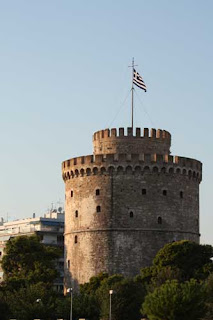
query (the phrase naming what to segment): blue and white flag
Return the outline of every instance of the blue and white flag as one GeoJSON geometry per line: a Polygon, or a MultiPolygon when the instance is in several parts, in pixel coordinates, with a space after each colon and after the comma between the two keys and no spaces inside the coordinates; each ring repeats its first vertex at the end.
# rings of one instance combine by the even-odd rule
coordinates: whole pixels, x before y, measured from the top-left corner
{"type": "Polygon", "coordinates": [[[147,90],[147,88],[142,78],[139,73],[138,74],[134,68],[133,70],[133,83],[138,86],[138,87],[142,89],[146,92],[147,90]]]}

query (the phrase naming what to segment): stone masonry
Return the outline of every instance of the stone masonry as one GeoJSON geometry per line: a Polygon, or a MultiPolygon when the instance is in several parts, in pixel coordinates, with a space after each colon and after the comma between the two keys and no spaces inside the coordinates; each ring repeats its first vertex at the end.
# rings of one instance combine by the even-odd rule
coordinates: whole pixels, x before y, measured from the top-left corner
{"type": "Polygon", "coordinates": [[[103,130],[95,133],[93,137],[94,154],[66,160],[62,164],[62,172],[65,185],[66,198],[65,221],[65,289],[71,286],[75,287],[82,283],[89,281],[90,277],[102,272],[108,272],[109,274],[120,273],[126,276],[133,276],[139,273],[141,267],[149,266],[157,251],[169,242],[185,239],[199,242],[199,184],[202,178],[202,165],[199,161],[188,158],[170,155],[171,137],[170,133],[164,130],[149,129],[145,128],[142,135],[140,128],[136,128],[135,136],[130,127],[126,134],[124,128],[103,130]]]}

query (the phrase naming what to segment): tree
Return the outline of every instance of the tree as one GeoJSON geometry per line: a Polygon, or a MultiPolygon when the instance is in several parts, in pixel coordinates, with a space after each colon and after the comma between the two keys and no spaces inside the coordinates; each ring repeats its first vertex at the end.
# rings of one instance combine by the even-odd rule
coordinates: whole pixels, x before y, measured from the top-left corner
{"type": "MultiPolygon", "coordinates": [[[[94,320],[99,320],[99,307],[94,297],[84,293],[76,293],[74,294],[73,295],[73,301],[72,305],[73,309],[73,319],[77,319],[82,318],[94,320]]],[[[63,296],[59,297],[56,301],[56,313],[58,317],[58,318],[69,319],[70,317],[70,311],[71,303],[70,299],[71,299],[69,295],[65,296],[63,296]]]]}
{"type": "Polygon", "coordinates": [[[9,307],[10,311],[10,316],[18,320],[32,320],[36,318],[39,318],[47,320],[52,320],[57,319],[56,311],[56,293],[52,290],[48,290],[44,287],[43,283],[38,283],[36,284],[26,285],[26,287],[23,287],[16,291],[7,291],[5,298],[9,307]]]}
{"type": "Polygon", "coordinates": [[[159,269],[169,266],[174,269],[179,270],[181,274],[182,280],[188,280],[192,278],[199,279],[206,279],[213,270],[213,264],[211,259],[213,256],[213,247],[210,245],[200,245],[194,242],[184,240],[176,242],[170,243],[166,245],[158,252],[153,261],[153,266],[159,269]]]}
{"type": "Polygon", "coordinates": [[[57,276],[57,271],[55,267],[55,260],[60,257],[61,253],[57,248],[47,246],[41,243],[39,237],[35,235],[30,236],[23,236],[17,237],[10,239],[7,243],[4,251],[4,255],[1,263],[4,274],[4,281],[6,285],[12,289],[17,289],[23,286],[34,284],[41,282],[44,284],[51,286],[53,281],[57,276]]]}
{"type": "Polygon", "coordinates": [[[209,245],[200,245],[196,243],[189,241],[182,241],[170,243],[164,246],[157,254],[153,261],[153,265],[150,267],[142,268],[140,274],[139,279],[147,289],[149,291],[158,286],[162,285],[167,280],[171,280],[176,279],[181,282],[183,282],[194,278],[198,280],[202,280],[206,279],[213,270],[213,264],[211,258],[213,255],[213,247],[209,245]]]}
{"type": "Polygon", "coordinates": [[[6,301],[5,297],[4,292],[1,291],[0,294],[0,312],[1,320],[8,320],[9,318],[10,313],[9,311],[9,307],[6,301]]]}
{"type": "MultiPolygon", "coordinates": [[[[145,291],[140,281],[129,279],[124,278],[124,276],[117,274],[110,276],[106,273],[102,273],[97,276],[91,278],[89,282],[80,286],[80,293],[84,295],[84,300],[79,295],[79,302],[82,301],[87,300],[89,295],[89,301],[93,301],[93,303],[89,304],[90,306],[95,305],[95,309],[91,309],[90,316],[89,318],[97,319],[101,317],[103,319],[109,319],[109,290],[113,290],[112,301],[112,319],[117,320],[125,320],[130,318],[133,320],[138,320],[140,317],[140,310],[142,302],[144,299],[145,291]]],[[[82,311],[77,314],[79,315],[83,315],[82,311]]],[[[79,303],[79,307],[82,305],[79,303]]]]}
{"type": "Polygon", "coordinates": [[[94,295],[99,287],[100,287],[101,283],[104,279],[108,278],[110,276],[106,273],[102,272],[96,276],[91,277],[88,283],[81,284],[80,287],[80,292],[85,294],[94,295]]]}
{"type": "Polygon", "coordinates": [[[205,286],[201,284],[194,279],[191,280],[180,284],[177,280],[168,281],[161,286],[156,288],[154,291],[149,293],[145,298],[142,308],[141,312],[147,316],[151,320],[197,320],[201,318],[205,313],[205,286]]]}
{"type": "Polygon", "coordinates": [[[205,317],[203,317],[203,320],[212,320],[213,318],[213,274],[212,272],[206,281],[206,313],[205,317]]]}
{"type": "Polygon", "coordinates": [[[97,302],[97,299],[92,294],[91,296],[87,294],[80,293],[75,295],[74,294],[73,305],[73,314],[75,318],[76,319],[83,318],[93,320],[99,320],[100,318],[100,313],[99,306],[97,302]]]}
{"type": "Polygon", "coordinates": [[[117,320],[130,320],[128,319],[136,320],[140,318],[140,309],[142,302],[144,298],[144,291],[140,283],[137,282],[132,279],[126,279],[121,275],[113,275],[103,280],[96,294],[100,305],[100,311],[102,319],[108,319],[109,315],[109,290],[113,290],[112,299],[112,319],[117,320]]]}

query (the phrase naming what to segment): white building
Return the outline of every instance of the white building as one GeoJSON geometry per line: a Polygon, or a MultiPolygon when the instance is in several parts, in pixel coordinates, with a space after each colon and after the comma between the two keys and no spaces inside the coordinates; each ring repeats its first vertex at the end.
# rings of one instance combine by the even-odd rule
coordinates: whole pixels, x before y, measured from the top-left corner
{"type": "MultiPolygon", "coordinates": [[[[33,214],[33,218],[28,218],[19,220],[15,220],[10,222],[5,222],[1,218],[0,227],[0,260],[4,253],[4,248],[7,241],[11,238],[23,235],[28,235],[37,234],[40,238],[42,243],[52,246],[59,246],[63,252],[64,246],[64,211],[63,213],[60,207],[58,210],[53,210],[46,214],[42,217],[35,217],[35,214],[33,214]]],[[[57,291],[63,292],[64,263],[64,257],[62,252],[62,256],[56,261],[58,270],[60,275],[58,279],[57,278],[54,284],[57,291]]],[[[3,272],[0,266],[0,283],[3,279],[3,272]]]]}

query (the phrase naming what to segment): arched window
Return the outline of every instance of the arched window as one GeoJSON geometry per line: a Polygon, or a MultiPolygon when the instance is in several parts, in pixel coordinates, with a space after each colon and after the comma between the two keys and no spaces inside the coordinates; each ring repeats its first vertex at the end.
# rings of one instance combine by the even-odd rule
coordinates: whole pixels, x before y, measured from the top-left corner
{"type": "Polygon", "coordinates": [[[108,169],[109,174],[111,174],[111,176],[114,172],[114,167],[112,166],[111,165],[108,169]]]}
{"type": "Polygon", "coordinates": [[[153,171],[154,173],[158,173],[158,167],[154,166],[156,167],[153,167],[153,171]]]}
{"type": "Polygon", "coordinates": [[[166,168],[164,167],[162,167],[161,170],[162,173],[166,173],[166,168]]]}
{"type": "Polygon", "coordinates": [[[101,206],[97,206],[96,208],[96,212],[101,212],[101,206]]]}
{"type": "Polygon", "coordinates": [[[100,195],[100,189],[96,189],[96,196],[100,195]]]}
{"type": "Polygon", "coordinates": [[[92,169],[88,168],[86,170],[86,175],[89,176],[91,175],[91,170],[92,169]]]}
{"type": "Polygon", "coordinates": [[[163,190],[162,194],[165,196],[167,195],[167,190],[163,190]]]}
{"type": "Polygon", "coordinates": [[[121,166],[120,165],[117,169],[117,173],[119,174],[123,174],[123,167],[121,166]]]}
{"type": "Polygon", "coordinates": [[[162,218],[160,217],[158,217],[158,224],[162,224],[162,218]]]}
{"type": "Polygon", "coordinates": [[[131,166],[127,166],[126,169],[126,173],[128,174],[132,174],[132,167],[131,166]]]}
{"type": "Polygon", "coordinates": [[[105,167],[101,167],[101,174],[106,174],[106,168],[105,167]]]}
{"type": "Polygon", "coordinates": [[[95,167],[93,169],[93,174],[96,175],[98,174],[98,169],[99,168],[95,167]]]}
{"type": "Polygon", "coordinates": [[[71,192],[71,197],[73,197],[73,193],[74,194],[72,189],[71,192]]]}
{"type": "Polygon", "coordinates": [[[75,236],[74,241],[75,245],[78,241],[78,238],[76,234],[75,236]]]}
{"type": "Polygon", "coordinates": [[[149,166],[145,166],[144,168],[144,172],[148,173],[149,171],[150,173],[150,169],[149,166]]]}
{"type": "Polygon", "coordinates": [[[174,173],[174,168],[170,168],[169,171],[169,173],[174,173]]]}
{"type": "Polygon", "coordinates": [[[78,215],[78,210],[76,210],[75,212],[75,216],[77,219],[78,215]]]}
{"type": "Polygon", "coordinates": [[[180,191],[180,198],[183,198],[183,191],[180,191]]]}
{"type": "Polygon", "coordinates": [[[134,215],[133,211],[130,211],[129,214],[130,214],[130,218],[133,218],[134,216],[134,215]]]}

